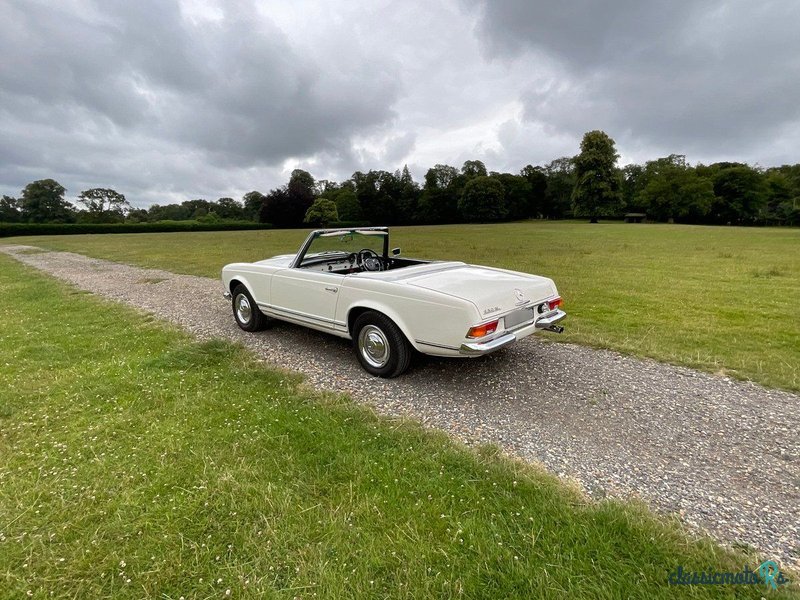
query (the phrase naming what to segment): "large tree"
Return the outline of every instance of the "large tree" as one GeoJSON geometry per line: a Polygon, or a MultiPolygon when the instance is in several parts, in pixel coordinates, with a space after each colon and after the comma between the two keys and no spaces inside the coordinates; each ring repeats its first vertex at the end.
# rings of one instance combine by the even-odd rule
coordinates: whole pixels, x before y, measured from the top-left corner
{"type": "Polygon", "coordinates": [[[472,179],[466,184],[461,198],[458,202],[458,209],[462,219],[468,222],[488,222],[501,220],[506,217],[507,211],[504,200],[505,191],[502,183],[488,176],[479,176],[472,179]]]}
{"type": "Polygon", "coordinates": [[[205,199],[193,199],[182,202],[181,206],[185,207],[191,219],[196,219],[207,216],[213,209],[213,203],[205,199]]]}
{"type": "Polygon", "coordinates": [[[218,199],[212,209],[221,219],[240,220],[244,218],[244,210],[241,204],[231,197],[223,197],[218,199]]]}
{"type": "Polygon", "coordinates": [[[307,210],[313,203],[316,197],[316,187],[314,178],[308,172],[301,169],[296,169],[292,171],[287,187],[288,197],[289,197],[288,214],[289,219],[286,225],[292,227],[298,226],[302,225],[307,210]]]}
{"type": "Polygon", "coordinates": [[[786,218],[800,206],[800,186],[796,186],[791,177],[789,168],[785,166],[768,170],[765,174],[765,184],[767,201],[766,214],[766,222],[784,222],[795,220],[786,218]]]}
{"type": "Polygon", "coordinates": [[[371,170],[367,173],[357,172],[352,175],[355,186],[355,190],[364,218],[374,224],[394,224],[397,220],[397,201],[401,193],[402,186],[398,178],[392,173],[380,170],[371,170]]]}
{"type": "Polygon", "coordinates": [[[506,217],[510,220],[515,220],[526,219],[532,216],[534,211],[533,200],[531,190],[531,186],[528,179],[520,175],[516,175],[508,173],[494,173],[489,177],[501,183],[504,189],[504,205],[506,209],[506,217]]]}
{"type": "Polygon", "coordinates": [[[637,164],[629,164],[622,168],[622,183],[621,181],[623,201],[627,210],[633,212],[645,212],[644,207],[638,203],[637,196],[647,184],[647,180],[644,166],[637,164]]]}
{"type": "Polygon", "coordinates": [[[133,223],[141,223],[148,222],[149,218],[149,214],[147,210],[142,208],[132,208],[126,216],[126,222],[133,223]]]}
{"type": "Polygon", "coordinates": [[[530,212],[529,216],[540,218],[547,216],[547,195],[548,179],[545,170],[541,167],[528,165],[520,171],[520,175],[525,178],[528,183],[530,191],[530,212]]]}
{"type": "Polygon", "coordinates": [[[547,184],[545,194],[545,204],[544,217],[551,219],[560,219],[569,216],[571,209],[571,199],[576,180],[574,157],[561,157],[550,162],[544,169],[547,179],[547,184]]]}
{"type": "Polygon", "coordinates": [[[15,198],[5,195],[4,194],[0,200],[0,222],[17,222],[21,220],[21,212],[19,209],[19,201],[15,198]]]}
{"type": "Polygon", "coordinates": [[[153,222],[175,220],[186,220],[190,219],[192,215],[189,208],[184,204],[173,204],[163,205],[154,204],[150,206],[147,212],[149,221],[153,222]]]}
{"type": "Polygon", "coordinates": [[[408,224],[414,221],[416,215],[421,193],[419,185],[413,179],[407,166],[406,164],[401,171],[394,174],[399,184],[399,197],[397,198],[396,221],[399,224],[408,224]]]}
{"type": "Polygon", "coordinates": [[[425,176],[425,189],[445,189],[454,185],[459,174],[458,169],[449,165],[437,164],[428,170],[425,176]]]}
{"type": "Polygon", "coordinates": [[[333,197],[337,210],[338,218],[342,221],[359,221],[363,220],[363,214],[355,192],[355,191],[347,186],[338,190],[333,197]]]}
{"type": "Polygon", "coordinates": [[[336,203],[331,200],[323,198],[318,198],[307,211],[304,218],[304,223],[324,227],[333,222],[339,220],[336,203]]]}
{"type": "Polygon", "coordinates": [[[437,164],[428,170],[425,176],[425,182],[423,191],[419,199],[415,217],[416,222],[428,224],[453,223],[459,220],[458,202],[462,191],[464,178],[455,167],[442,164],[437,164]]]}
{"type": "Polygon", "coordinates": [[[23,220],[30,222],[53,222],[60,223],[73,221],[74,216],[72,205],[64,199],[66,189],[53,179],[36,180],[27,185],[22,192],[21,199],[21,211],[23,220]]]}
{"type": "Polygon", "coordinates": [[[639,190],[634,199],[635,204],[643,209],[653,219],[664,221],[676,220],[686,222],[699,222],[707,215],[714,200],[713,187],[710,180],[699,175],[695,169],[687,165],[682,155],[671,155],[647,163],[640,177],[645,183],[643,188],[639,190]]]}
{"type": "Polygon", "coordinates": [[[485,164],[479,160],[467,160],[462,166],[461,172],[467,179],[471,179],[475,177],[484,176],[488,175],[485,164]]]}
{"type": "Polygon", "coordinates": [[[601,130],[586,132],[581,143],[581,152],[575,159],[576,184],[572,194],[573,213],[577,216],[589,217],[591,223],[596,223],[600,216],[617,216],[623,208],[620,186],[620,177],[616,167],[616,162],[619,156],[616,151],[614,140],[601,130]]]}
{"type": "Polygon", "coordinates": [[[131,207],[124,195],[112,189],[104,188],[94,188],[82,191],[78,197],[78,201],[87,209],[84,214],[86,221],[100,223],[119,222],[123,221],[127,213],[131,207]]]}
{"type": "Polygon", "coordinates": [[[242,202],[244,206],[244,217],[253,221],[257,221],[259,217],[265,197],[261,192],[254,190],[244,194],[242,202]]]}
{"type": "Polygon", "coordinates": [[[750,166],[744,165],[720,169],[713,180],[713,186],[716,199],[710,210],[716,222],[720,223],[743,224],[752,224],[759,218],[763,216],[761,211],[766,208],[767,192],[763,174],[750,166]]]}
{"type": "Polygon", "coordinates": [[[292,227],[295,223],[295,211],[292,210],[290,197],[286,185],[280,188],[272,190],[265,196],[259,215],[259,221],[263,223],[269,223],[277,227],[292,227]]]}

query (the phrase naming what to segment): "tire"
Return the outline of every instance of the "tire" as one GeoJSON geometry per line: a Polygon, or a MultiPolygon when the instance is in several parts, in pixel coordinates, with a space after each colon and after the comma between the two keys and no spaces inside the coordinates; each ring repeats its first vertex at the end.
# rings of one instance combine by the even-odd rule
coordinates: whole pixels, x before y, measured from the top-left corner
{"type": "Polygon", "coordinates": [[[240,284],[234,288],[232,295],[232,308],[235,320],[239,327],[244,330],[250,332],[254,332],[262,329],[266,326],[268,319],[259,309],[256,303],[247,289],[244,285],[240,284]]]}
{"type": "Polygon", "coordinates": [[[356,354],[363,368],[370,374],[385,378],[392,378],[398,376],[407,370],[412,356],[412,349],[402,332],[393,321],[383,314],[375,311],[367,311],[358,316],[355,321],[353,329],[353,343],[356,354]]]}

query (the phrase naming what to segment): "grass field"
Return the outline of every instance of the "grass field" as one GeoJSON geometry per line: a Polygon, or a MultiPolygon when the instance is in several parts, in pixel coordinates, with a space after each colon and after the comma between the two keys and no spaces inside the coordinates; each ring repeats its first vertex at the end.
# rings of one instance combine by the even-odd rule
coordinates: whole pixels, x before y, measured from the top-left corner
{"type": "Polygon", "coordinates": [[[789,590],[767,593],[763,586],[666,586],[667,574],[680,565],[689,570],[715,569],[738,572],[756,560],[722,550],[708,541],[689,541],[674,524],[655,519],[640,507],[616,502],[591,503],[551,476],[498,456],[490,447],[474,452],[414,425],[377,418],[342,398],[313,395],[299,387],[295,377],[261,367],[242,349],[224,342],[200,343],[137,312],[61,285],[0,255],[0,540],[0,598],[313,598],[384,597],[413,598],[674,598],[788,597],[789,590]]]}
{"type": "MultiPolygon", "coordinates": [[[[800,391],[800,229],[607,224],[594,225],[572,222],[528,222],[512,224],[393,228],[393,245],[400,245],[407,256],[461,260],[546,275],[555,279],[569,314],[566,333],[557,339],[611,349],[755,381],[770,386],[800,391]]],[[[27,243],[185,273],[217,277],[221,266],[228,262],[257,260],[274,254],[294,252],[305,238],[305,230],[41,237],[8,239],[4,243],[27,243]]]]}

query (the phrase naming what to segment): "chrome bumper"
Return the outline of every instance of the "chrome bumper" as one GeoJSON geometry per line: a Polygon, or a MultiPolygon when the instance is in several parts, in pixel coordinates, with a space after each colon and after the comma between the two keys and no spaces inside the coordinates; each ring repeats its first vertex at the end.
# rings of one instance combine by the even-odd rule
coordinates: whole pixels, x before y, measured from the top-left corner
{"type": "Polygon", "coordinates": [[[479,356],[493,352],[511,344],[516,341],[516,337],[512,332],[504,335],[487,342],[471,342],[462,344],[459,350],[461,354],[469,356],[479,356]]]}
{"type": "Polygon", "coordinates": [[[557,309],[549,313],[548,313],[538,320],[535,323],[536,328],[557,333],[563,333],[564,328],[556,324],[564,319],[567,315],[564,311],[557,309]]]}
{"type": "MultiPolygon", "coordinates": [[[[514,332],[505,334],[486,342],[468,342],[461,345],[459,349],[460,354],[468,356],[479,356],[491,353],[507,346],[518,340],[514,332]]],[[[534,323],[534,328],[557,333],[562,333],[564,328],[556,324],[568,316],[565,312],[559,309],[548,313],[534,323]]],[[[523,337],[529,335],[532,331],[527,331],[523,337]]],[[[526,331],[531,326],[529,325],[525,327],[526,331]]]]}

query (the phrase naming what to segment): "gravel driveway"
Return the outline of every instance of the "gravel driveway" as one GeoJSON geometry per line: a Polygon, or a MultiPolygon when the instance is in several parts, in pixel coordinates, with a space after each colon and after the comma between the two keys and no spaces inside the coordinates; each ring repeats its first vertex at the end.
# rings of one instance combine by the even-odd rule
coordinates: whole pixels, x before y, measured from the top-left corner
{"type": "Polygon", "coordinates": [[[184,327],[199,338],[224,338],[243,344],[271,364],[302,372],[312,386],[347,393],[383,414],[410,416],[468,442],[493,442],[521,458],[542,463],[554,473],[577,480],[593,496],[638,497],[661,511],[680,514],[683,520],[728,544],[746,544],[796,569],[800,566],[800,396],[687,369],[574,345],[549,343],[544,336],[531,336],[508,349],[477,360],[418,358],[406,375],[391,381],[370,377],[360,367],[347,341],[281,322],[255,335],[238,330],[218,280],[135,267],[63,252],[32,252],[29,246],[0,246],[1,251],[83,289],[129,304],[184,327]]]}

